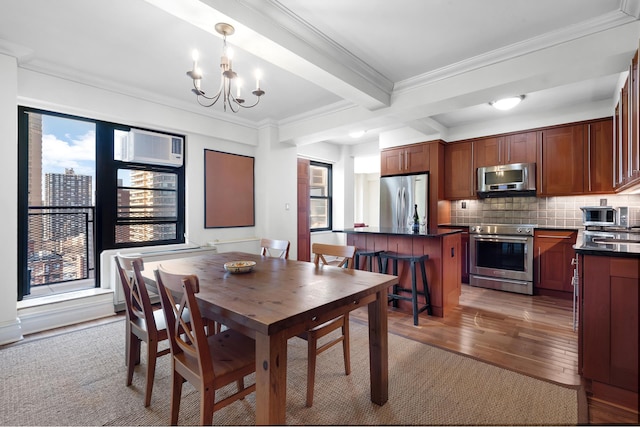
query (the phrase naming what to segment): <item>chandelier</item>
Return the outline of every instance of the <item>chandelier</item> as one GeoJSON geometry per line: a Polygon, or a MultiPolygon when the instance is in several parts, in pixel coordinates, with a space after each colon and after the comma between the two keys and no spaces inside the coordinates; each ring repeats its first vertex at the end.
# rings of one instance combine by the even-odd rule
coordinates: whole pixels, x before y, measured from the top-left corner
{"type": "Polygon", "coordinates": [[[244,105],[245,101],[241,96],[241,89],[242,83],[236,72],[232,70],[232,50],[227,47],[226,40],[227,35],[231,35],[236,31],[232,25],[225,23],[219,23],[215,25],[215,30],[223,36],[223,49],[220,63],[221,73],[221,78],[220,87],[217,93],[213,96],[209,96],[201,89],[202,73],[198,66],[199,55],[197,51],[193,51],[193,69],[186,73],[193,81],[193,87],[192,91],[196,94],[198,103],[205,107],[211,107],[220,99],[222,99],[224,111],[228,108],[236,114],[240,108],[252,108],[258,104],[261,96],[266,93],[260,89],[260,81],[261,75],[259,71],[256,71],[256,89],[251,92],[256,98],[255,102],[251,105],[244,105]],[[235,97],[232,92],[232,82],[236,90],[235,97]]]}

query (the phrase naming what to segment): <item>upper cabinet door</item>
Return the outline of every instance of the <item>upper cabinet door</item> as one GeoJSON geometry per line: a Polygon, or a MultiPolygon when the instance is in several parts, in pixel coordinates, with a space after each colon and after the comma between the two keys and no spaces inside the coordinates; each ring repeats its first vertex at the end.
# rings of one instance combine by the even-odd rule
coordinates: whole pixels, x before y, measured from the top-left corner
{"type": "Polygon", "coordinates": [[[422,173],[429,170],[429,151],[426,144],[420,143],[396,148],[386,149],[381,152],[381,176],[416,173],[422,173]]]}
{"type": "Polygon", "coordinates": [[[613,119],[598,121],[585,125],[587,138],[587,158],[588,180],[585,186],[585,191],[591,193],[613,193],[613,119]]]}
{"type": "Polygon", "coordinates": [[[585,160],[584,125],[571,125],[539,131],[538,172],[538,196],[559,196],[584,194],[585,170],[585,160]]]}
{"type": "Polygon", "coordinates": [[[476,198],[473,162],[473,143],[469,141],[461,143],[447,144],[444,149],[444,177],[445,175],[444,189],[445,199],[451,200],[462,199],[471,199],[476,198]]]}
{"type": "Polygon", "coordinates": [[[474,169],[487,166],[495,166],[501,164],[502,153],[503,137],[489,137],[476,140],[473,141],[474,154],[473,157],[474,169]]]}
{"type": "Polygon", "coordinates": [[[536,163],[536,132],[527,132],[510,135],[504,138],[504,148],[503,150],[505,159],[503,164],[522,163],[536,163]]]}
{"type": "Polygon", "coordinates": [[[521,133],[498,137],[491,137],[474,140],[474,168],[489,166],[505,165],[515,163],[536,163],[536,132],[521,133]]]}

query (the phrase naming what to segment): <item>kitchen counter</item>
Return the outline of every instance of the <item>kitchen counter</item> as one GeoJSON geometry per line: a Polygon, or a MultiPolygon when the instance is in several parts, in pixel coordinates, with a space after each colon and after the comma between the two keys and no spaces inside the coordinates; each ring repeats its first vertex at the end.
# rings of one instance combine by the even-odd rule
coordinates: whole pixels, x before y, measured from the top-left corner
{"type": "Polygon", "coordinates": [[[334,230],[334,232],[343,232],[349,234],[376,234],[400,236],[425,237],[440,237],[452,234],[461,233],[463,230],[458,230],[446,228],[426,229],[421,227],[420,231],[415,232],[407,228],[391,228],[369,227],[360,227],[358,228],[351,228],[340,230],[334,230]]]}
{"type": "MultiPolygon", "coordinates": [[[[535,230],[542,230],[565,231],[569,231],[573,232],[580,230],[577,228],[562,226],[543,225],[543,226],[539,225],[535,225],[535,230]]],[[[469,224],[439,224],[438,227],[443,228],[459,228],[468,229],[471,225],[469,224]]],[[[474,224],[473,225],[482,225],[480,224],[474,224]]]]}
{"type": "Polygon", "coordinates": [[[640,233],[635,233],[612,231],[589,231],[579,230],[576,242],[574,248],[579,254],[615,257],[623,257],[640,258],[640,233]]]}

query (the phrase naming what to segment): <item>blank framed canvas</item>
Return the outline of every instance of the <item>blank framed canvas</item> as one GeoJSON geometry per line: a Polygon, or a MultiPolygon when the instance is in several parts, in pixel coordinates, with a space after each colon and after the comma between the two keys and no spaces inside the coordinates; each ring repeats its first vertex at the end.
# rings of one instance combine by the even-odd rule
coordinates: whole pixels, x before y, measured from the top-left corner
{"type": "Polygon", "coordinates": [[[205,149],[205,228],[240,227],[255,226],[254,199],[254,157],[240,155],[205,149]]]}

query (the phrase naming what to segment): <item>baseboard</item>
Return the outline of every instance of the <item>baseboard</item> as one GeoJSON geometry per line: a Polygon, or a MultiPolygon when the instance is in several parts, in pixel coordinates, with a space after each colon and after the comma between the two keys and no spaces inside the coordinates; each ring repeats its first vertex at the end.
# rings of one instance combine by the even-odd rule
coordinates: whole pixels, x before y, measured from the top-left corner
{"type": "Polygon", "coordinates": [[[95,292],[89,294],[80,292],[75,295],[71,293],[65,295],[65,298],[58,301],[47,301],[40,304],[33,304],[18,308],[18,319],[23,335],[34,333],[109,316],[114,315],[113,292],[96,289],[95,292]]]}
{"type": "Polygon", "coordinates": [[[11,322],[7,322],[6,324],[0,325],[0,345],[8,344],[14,342],[19,341],[23,339],[23,333],[21,327],[21,323],[19,319],[15,319],[15,320],[11,322]]]}

